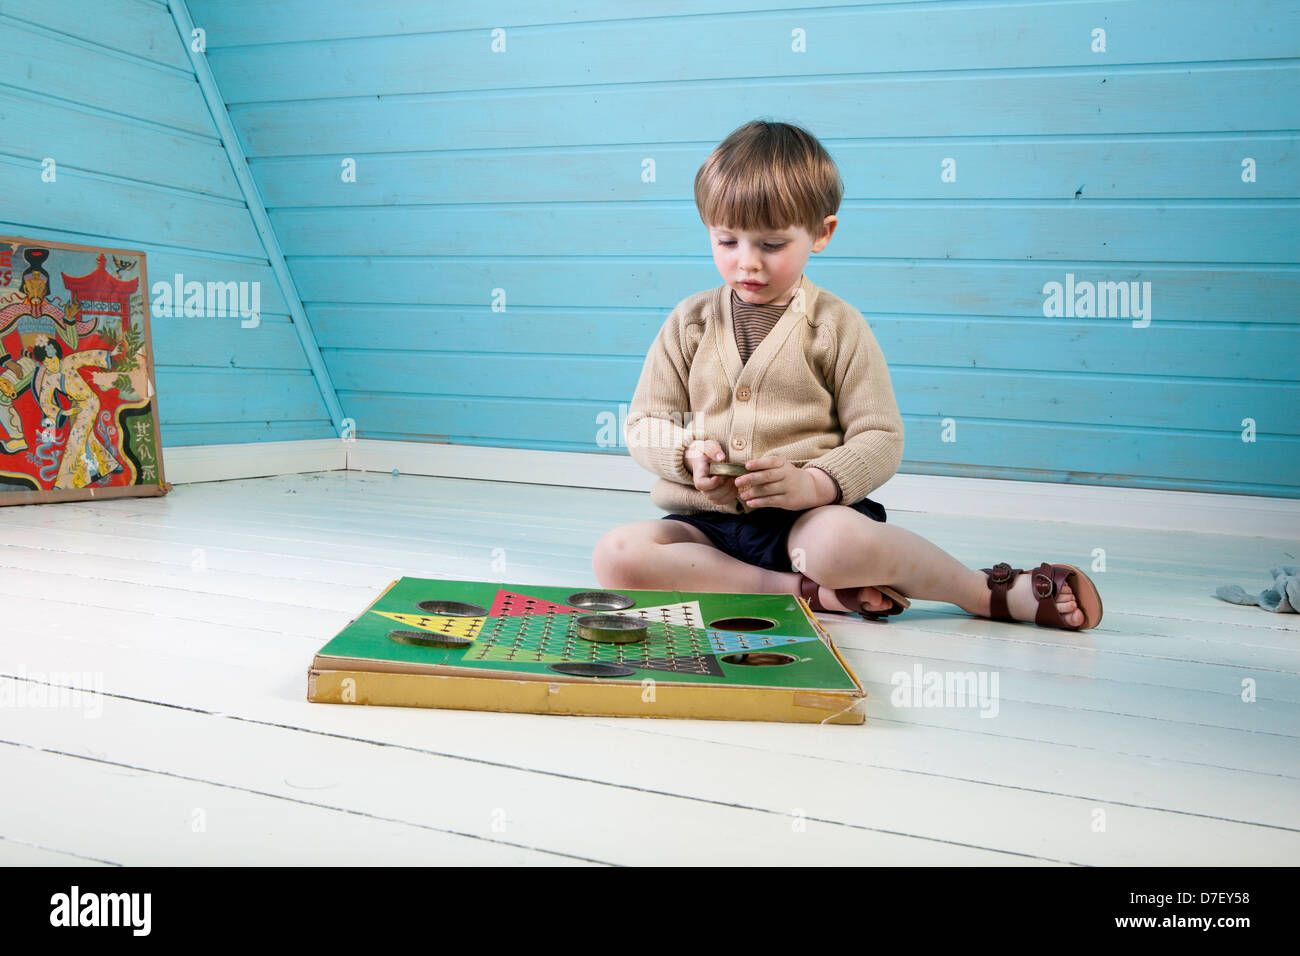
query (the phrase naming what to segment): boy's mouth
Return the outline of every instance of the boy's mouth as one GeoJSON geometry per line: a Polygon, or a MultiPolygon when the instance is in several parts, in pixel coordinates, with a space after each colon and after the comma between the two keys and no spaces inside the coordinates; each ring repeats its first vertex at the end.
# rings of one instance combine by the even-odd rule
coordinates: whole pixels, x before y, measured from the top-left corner
{"type": "Polygon", "coordinates": [[[766,283],[762,283],[742,280],[738,283],[748,290],[755,291],[766,287],[766,283]]]}

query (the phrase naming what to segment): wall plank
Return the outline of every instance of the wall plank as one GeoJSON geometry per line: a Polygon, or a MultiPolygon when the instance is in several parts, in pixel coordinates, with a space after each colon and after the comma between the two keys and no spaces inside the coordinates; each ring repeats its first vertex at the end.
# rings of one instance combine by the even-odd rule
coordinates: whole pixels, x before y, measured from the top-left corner
{"type": "MultiPolygon", "coordinates": [[[[1118,374],[1163,375],[1171,370],[1195,378],[1291,381],[1294,377],[1295,331],[1285,326],[1241,323],[1158,321],[1146,329],[1133,329],[1131,322],[1063,319],[1047,324],[1028,319],[964,316],[930,316],[868,313],[867,319],[892,368],[908,365],[936,367],[1020,369],[1059,372],[1105,372],[1118,374]],[[1098,370],[1094,352],[1106,355],[1105,365],[1098,370]]],[[[321,348],[337,350],[391,347],[399,341],[408,351],[439,350],[456,353],[508,350],[536,355],[621,355],[642,359],[664,320],[662,311],[653,309],[519,308],[496,314],[483,307],[308,304],[321,348]],[[372,323],[391,331],[377,335],[372,323]]]]}
{"type": "Polygon", "coordinates": [[[14,158],[38,161],[53,157],[61,168],[96,172],[116,178],[243,201],[224,150],[217,139],[157,128],[153,125],[130,121],[120,116],[58,102],[31,98],[0,88],[0,124],[5,131],[0,153],[14,158]]]}
{"type": "MultiPolygon", "coordinates": [[[[1300,269],[1294,266],[1246,267],[1126,263],[1099,268],[1086,262],[1025,263],[906,260],[836,260],[812,257],[805,272],[813,282],[865,312],[965,316],[1043,317],[1044,284],[1075,275],[1077,281],[1152,281],[1153,323],[1167,317],[1182,322],[1225,321],[1295,325],[1300,297],[1300,269]]],[[[721,280],[710,259],[639,257],[454,258],[408,257],[303,257],[292,260],[296,282],[305,301],[410,304],[431,302],[490,309],[493,288],[506,289],[508,307],[655,307],[664,318],[686,294],[718,286],[721,280]]]]}
{"type": "Polygon", "coordinates": [[[1124,67],[1044,73],[1019,71],[964,75],[801,79],[780,78],[513,91],[313,100],[234,106],[230,110],[251,157],[447,149],[700,142],[715,143],[733,129],[757,117],[794,120],[824,138],[896,137],[1124,135],[1161,133],[1275,131],[1300,129],[1300,64],[1270,62],[1264,65],[1203,69],[1195,81],[1180,67],[1124,67]]]}
{"type": "MultiPolygon", "coordinates": [[[[320,0],[280,0],[272,5],[260,0],[189,0],[195,22],[209,29],[211,48],[258,43],[267,44],[458,30],[491,29],[498,26],[579,22],[589,20],[613,21],[645,18],[647,11],[643,4],[597,0],[544,4],[531,0],[496,0],[492,3],[459,5],[422,3],[411,0],[374,0],[364,5],[332,4],[324,17],[320,0]]],[[[859,5],[853,0],[710,0],[709,9],[714,12],[745,12],[769,9],[794,9],[859,5]]],[[[695,0],[655,0],[653,15],[668,17],[700,14],[702,5],[695,0]]],[[[867,0],[868,5],[916,2],[912,0],[867,0]]]]}
{"type": "MultiPolygon", "coordinates": [[[[839,167],[849,202],[865,199],[1270,199],[1300,195],[1300,155],[1292,134],[1235,134],[1173,134],[1163,137],[1023,137],[983,143],[977,139],[873,142],[829,140],[823,142],[839,167]],[[1268,175],[1251,184],[1241,181],[1241,158],[1251,156],[1268,175]],[[947,156],[959,160],[960,174],[956,182],[941,182],[937,171],[947,156]]],[[[646,147],[591,146],[577,149],[467,150],[400,153],[355,152],[357,181],[343,183],[335,156],[267,158],[253,161],[268,207],[391,206],[467,203],[543,203],[634,200],[693,201],[693,178],[714,144],[681,145],[658,142],[653,148],[657,181],[645,184],[640,176],[646,147]],[[594,196],[592,183],[602,184],[594,196]]]]}
{"type": "Polygon", "coordinates": [[[151,241],[188,249],[250,257],[262,254],[261,244],[243,204],[101,176],[72,169],[56,167],[54,182],[44,182],[42,162],[0,158],[0,194],[21,196],[23,217],[41,224],[46,230],[83,231],[117,236],[127,245],[151,241]]]}
{"type": "Polygon", "coordinates": [[[36,8],[21,0],[0,0],[0,18],[23,20],[74,38],[137,58],[188,72],[190,65],[184,50],[177,40],[175,25],[162,2],[105,2],[101,0],[64,0],[36,8]]]}
{"type": "MultiPolygon", "coordinates": [[[[1160,251],[1161,262],[1288,263],[1300,261],[1300,233],[1291,223],[1300,219],[1300,201],[1216,203],[1206,202],[1034,201],[1001,200],[981,202],[845,202],[840,209],[841,224],[823,256],[840,258],[999,259],[1087,260],[1105,262],[1144,260],[1152,254],[1150,231],[1157,222],[1164,235],[1160,251]]],[[[507,235],[512,255],[551,255],[560,236],[567,254],[578,256],[693,255],[708,247],[707,233],[690,202],[607,202],[446,206],[436,210],[438,229],[429,229],[430,209],[418,205],[281,210],[271,217],[281,241],[297,256],[488,256],[498,254],[507,235]],[[637,229],[624,227],[634,216],[637,229]]]]}
{"type": "Polygon", "coordinates": [[[215,424],[250,421],[308,421],[327,418],[319,391],[310,372],[264,370],[254,377],[235,369],[182,368],[168,366],[157,369],[160,421],[164,427],[173,424],[215,424]]]}
{"type": "MultiPolygon", "coordinates": [[[[164,127],[211,135],[212,125],[203,97],[191,72],[116,54],[108,50],[31,26],[30,18],[6,15],[0,21],[0,84],[40,97],[54,97],[150,121],[164,127]]],[[[138,0],[106,0],[116,6],[135,7],[138,0]]],[[[174,34],[177,48],[181,40],[174,34]]]]}
{"type": "MultiPolygon", "coordinates": [[[[1069,392],[1062,395],[1061,378],[1036,371],[1015,372],[998,369],[929,369],[893,364],[890,376],[892,387],[910,397],[910,414],[957,421],[990,420],[1239,432],[1242,417],[1251,417],[1272,436],[1300,436],[1300,421],[1284,409],[1300,407],[1300,384],[1293,382],[1262,383],[1179,380],[1150,376],[1129,376],[1117,395],[1117,375],[1079,374],[1069,377],[1069,392]]],[[[392,394],[593,401],[634,392],[642,359],[553,355],[543,362],[522,354],[359,351],[332,352],[329,361],[339,390],[392,394]]]]}

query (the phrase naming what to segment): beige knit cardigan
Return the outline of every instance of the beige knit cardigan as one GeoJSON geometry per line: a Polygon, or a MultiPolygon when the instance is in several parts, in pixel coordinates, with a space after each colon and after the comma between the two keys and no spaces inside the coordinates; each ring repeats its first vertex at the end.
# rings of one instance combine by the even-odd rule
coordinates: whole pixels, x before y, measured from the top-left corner
{"type": "Polygon", "coordinates": [[[727,285],[688,296],[673,309],[649,350],[627,415],[625,437],[633,459],[659,477],[651,490],[652,502],[669,512],[741,511],[737,504],[715,505],[696,489],[682,455],[693,440],[712,438],[724,448],[730,461],[742,462],[774,452],[801,467],[812,465],[832,476],[842,489],[842,504],[859,502],[896,473],[903,454],[903,427],[883,353],[860,311],[802,277],[789,306],[746,363],[742,363],[735,339],[727,285]]]}

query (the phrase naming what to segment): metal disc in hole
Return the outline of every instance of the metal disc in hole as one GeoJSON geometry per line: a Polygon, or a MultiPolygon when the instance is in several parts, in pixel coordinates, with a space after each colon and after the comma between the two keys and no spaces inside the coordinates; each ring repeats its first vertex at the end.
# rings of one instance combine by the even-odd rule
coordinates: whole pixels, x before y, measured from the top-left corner
{"type": "Polygon", "coordinates": [[[603,591],[585,591],[572,594],[567,599],[568,605],[594,611],[614,611],[623,610],[631,607],[635,604],[634,600],[624,595],[613,592],[603,591]]]}
{"type": "Polygon", "coordinates": [[[442,616],[467,617],[487,617],[488,610],[478,605],[463,602],[432,600],[419,602],[417,606],[426,613],[442,616]]]}
{"type": "Polygon", "coordinates": [[[456,649],[466,647],[473,643],[472,639],[456,635],[417,630],[394,629],[388,632],[387,636],[391,639],[399,642],[424,646],[452,649],[456,649]]]}
{"type": "Polygon", "coordinates": [[[709,466],[710,475],[733,476],[740,476],[748,473],[747,467],[742,463],[720,462],[712,462],[709,466]]]}
{"type": "Polygon", "coordinates": [[[649,622],[637,617],[609,614],[582,615],[575,620],[575,629],[579,637],[592,642],[620,644],[633,643],[644,640],[648,636],[649,622]]]}
{"type": "Polygon", "coordinates": [[[567,662],[548,665],[548,668],[556,672],[572,676],[593,677],[615,677],[628,676],[635,673],[634,669],[622,665],[600,662],[567,662]]]}

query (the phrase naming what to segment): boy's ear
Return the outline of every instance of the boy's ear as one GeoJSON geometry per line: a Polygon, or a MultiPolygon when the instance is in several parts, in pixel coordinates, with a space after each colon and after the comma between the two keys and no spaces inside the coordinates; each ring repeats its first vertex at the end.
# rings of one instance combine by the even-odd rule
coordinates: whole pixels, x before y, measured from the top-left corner
{"type": "Polygon", "coordinates": [[[812,248],[812,252],[818,253],[824,249],[829,242],[833,234],[838,223],[838,218],[832,214],[824,218],[822,234],[814,238],[814,242],[812,248]]]}

